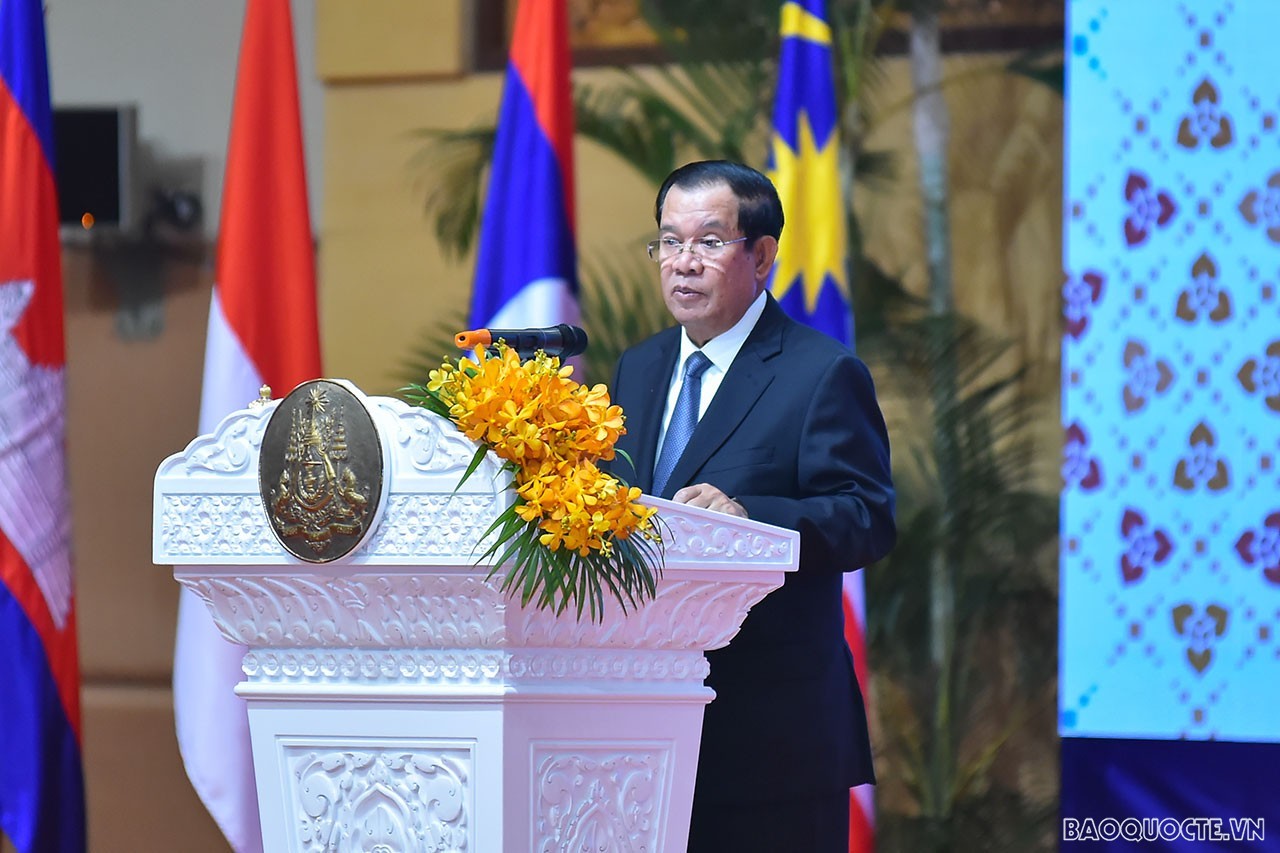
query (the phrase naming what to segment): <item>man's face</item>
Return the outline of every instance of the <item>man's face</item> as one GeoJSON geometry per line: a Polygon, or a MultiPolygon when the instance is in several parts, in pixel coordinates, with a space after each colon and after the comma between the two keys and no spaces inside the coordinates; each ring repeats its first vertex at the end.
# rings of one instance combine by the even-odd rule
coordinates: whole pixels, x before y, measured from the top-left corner
{"type": "MultiPolygon", "coordinates": [[[[744,242],[726,246],[716,258],[706,258],[686,250],[660,264],[663,297],[667,308],[695,344],[700,345],[732,328],[760,293],[776,252],[776,240],[763,236],[751,248],[744,242]]],[[[706,186],[687,188],[676,186],[670,188],[664,200],[661,217],[660,236],[673,238],[682,243],[712,237],[727,241],[743,236],[738,227],[738,201],[728,184],[718,183],[706,186]]]]}

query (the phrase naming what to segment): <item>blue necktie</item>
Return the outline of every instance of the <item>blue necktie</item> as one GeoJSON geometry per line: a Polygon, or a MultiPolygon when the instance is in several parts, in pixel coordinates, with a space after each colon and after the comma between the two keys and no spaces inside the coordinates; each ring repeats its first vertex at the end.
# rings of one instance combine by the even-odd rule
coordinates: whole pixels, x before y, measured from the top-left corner
{"type": "Polygon", "coordinates": [[[667,430],[660,455],[654,470],[652,494],[661,495],[698,422],[701,391],[701,375],[711,364],[711,360],[700,351],[695,351],[686,359],[682,384],[667,430]]]}

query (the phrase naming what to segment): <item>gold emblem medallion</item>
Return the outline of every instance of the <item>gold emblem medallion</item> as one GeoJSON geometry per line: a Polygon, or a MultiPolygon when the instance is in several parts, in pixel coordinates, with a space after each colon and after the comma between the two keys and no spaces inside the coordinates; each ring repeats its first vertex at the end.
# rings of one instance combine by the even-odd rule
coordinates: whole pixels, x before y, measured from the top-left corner
{"type": "Polygon", "coordinates": [[[276,538],[291,555],[308,562],[325,563],[342,559],[353,553],[372,532],[381,514],[386,484],[386,453],[381,437],[362,394],[347,382],[319,379],[302,383],[285,397],[270,417],[262,441],[259,462],[259,492],[276,538]]]}

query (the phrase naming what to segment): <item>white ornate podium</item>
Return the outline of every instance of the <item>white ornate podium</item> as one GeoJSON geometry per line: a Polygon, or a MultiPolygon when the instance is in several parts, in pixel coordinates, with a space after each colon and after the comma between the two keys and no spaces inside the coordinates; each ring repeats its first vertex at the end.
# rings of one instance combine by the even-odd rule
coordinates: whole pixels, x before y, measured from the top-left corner
{"type": "Polygon", "coordinates": [[[154,559],[204,600],[224,637],[248,646],[239,693],[248,707],[266,851],[460,851],[486,853],[685,850],[704,705],[714,696],[702,683],[709,668],[702,652],[728,644],[748,611],[798,565],[798,536],[795,532],[653,499],[669,528],[657,599],[626,615],[611,603],[601,624],[521,607],[498,592],[499,578],[486,580],[487,567],[474,565],[475,543],[510,498],[491,458],[455,493],[475,447],[445,420],[391,398],[369,398],[367,406],[388,450],[384,508],[364,545],[341,563],[304,563],[287,552],[273,534],[259,490],[257,461],[265,428],[279,400],[236,413],[160,465],[154,485],[154,559]]]}

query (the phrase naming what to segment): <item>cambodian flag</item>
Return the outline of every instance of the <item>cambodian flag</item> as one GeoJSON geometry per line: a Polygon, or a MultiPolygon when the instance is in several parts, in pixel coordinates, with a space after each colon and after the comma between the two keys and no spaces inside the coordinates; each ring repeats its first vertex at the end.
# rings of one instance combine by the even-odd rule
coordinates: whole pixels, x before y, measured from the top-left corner
{"type": "Polygon", "coordinates": [[[482,218],[476,273],[469,318],[472,328],[545,326],[578,321],[572,141],[574,133],[573,109],[569,75],[571,64],[568,40],[567,4],[562,0],[522,0],[518,9],[501,107],[489,187],[482,218]]]}
{"type": "Polygon", "coordinates": [[[58,210],[54,176],[52,124],[42,3],[38,0],[0,0],[0,683],[0,753],[5,765],[0,777],[0,830],[22,851],[84,851],[86,846],[75,607],[70,554],[70,522],[64,451],[64,385],[65,363],[58,210]]]}
{"type": "MultiPolygon", "coordinates": [[[[770,283],[770,289],[788,315],[853,347],[853,327],[847,275],[846,209],[840,182],[838,116],[833,70],[832,35],[823,0],[787,0],[781,10],[779,73],[774,108],[772,141],[768,171],[779,192],[787,222],[770,283]]],[[[865,699],[869,696],[864,636],[865,614],[862,571],[844,574],[845,631],[865,699]]],[[[866,853],[874,848],[874,814],[871,785],[856,787],[851,794],[850,853],[866,853]]]]}

